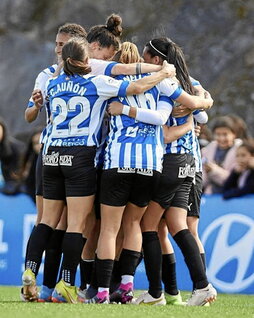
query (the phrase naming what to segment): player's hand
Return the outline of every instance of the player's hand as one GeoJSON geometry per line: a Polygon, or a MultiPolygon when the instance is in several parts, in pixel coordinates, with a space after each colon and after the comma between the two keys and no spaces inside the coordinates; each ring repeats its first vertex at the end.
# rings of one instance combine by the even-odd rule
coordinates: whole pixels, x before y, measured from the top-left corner
{"type": "Polygon", "coordinates": [[[199,137],[201,130],[201,126],[200,125],[196,125],[194,128],[194,130],[196,137],[199,137]]]}
{"type": "Polygon", "coordinates": [[[115,102],[110,103],[107,110],[110,115],[115,115],[113,116],[120,115],[122,114],[123,107],[123,104],[119,103],[121,102],[113,101],[115,102]]]}
{"type": "Polygon", "coordinates": [[[41,90],[37,89],[35,89],[32,93],[32,98],[34,102],[36,108],[40,109],[43,105],[43,98],[41,90]]]}
{"type": "Polygon", "coordinates": [[[161,71],[166,74],[167,77],[172,78],[170,77],[175,77],[176,75],[176,70],[174,65],[173,64],[169,64],[166,60],[164,60],[161,71]]]}
{"type": "Polygon", "coordinates": [[[172,116],[177,118],[178,117],[182,117],[190,114],[191,112],[191,110],[187,107],[184,105],[181,105],[174,107],[172,112],[172,116]]]}

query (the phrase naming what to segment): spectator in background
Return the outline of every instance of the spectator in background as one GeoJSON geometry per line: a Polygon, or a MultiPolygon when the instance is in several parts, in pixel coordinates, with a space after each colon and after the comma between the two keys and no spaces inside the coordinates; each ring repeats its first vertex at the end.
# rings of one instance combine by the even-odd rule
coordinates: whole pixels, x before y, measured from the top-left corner
{"type": "Polygon", "coordinates": [[[230,117],[234,122],[234,128],[236,136],[236,138],[238,138],[242,140],[246,140],[250,137],[247,126],[245,122],[242,118],[235,114],[231,114],[227,116],[230,117]]]}
{"type": "Polygon", "coordinates": [[[200,131],[198,135],[199,144],[201,149],[209,144],[213,139],[212,133],[207,124],[201,124],[203,125],[199,125],[200,129],[200,131]]]}
{"type": "Polygon", "coordinates": [[[202,149],[203,170],[203,179],[204,193],[208,194],[217,193],[222,193],[225,180],[227,179],[230,173],[235,166],[236,160],[235,156],[236,154],[236,150],[242,142],[240,139],[236,139],[235,127],[235,123],[229,116],[225,116],[217,118],[212,130],[214,138],[212,142],[202,149]]]}
{"type": "Polygon", "coordinates": [[[28,141],[27,148],[22,161],[21,170],[21,175],[23,182],[23,191],[29,195],[32,199],[35,203],[36,202],[35,191],[36,185],[35,187],[36,182],[35,180],[36,168],[36,164],[39,153],[41,148],[40,139],[42,128],[36,128],[38,129],[34,130],[30,137],[28,141]]]}
{"type": "Polygon", "coordinates": [[[223,190],[223,198],[226,199],[242,196],[247,194],[254,193],[254,167],[252,164],[254,157],[254,144],[253,140],[251,141],[247,141],[243,142],[243,144],[239,146],[236,152],[236,165],[227,179],[224,185],[223,190]]]}
{"type": "Polygon", "coordinates": [[[3,185],[0,191],[6,194],[17,194],[20,190],[20,182],[19,173],[21,153],[21,143],[12,137],[8,136],[7,129],[3,118],[0,118],[0,164],[2,173],[3,181],[3,185]]]}

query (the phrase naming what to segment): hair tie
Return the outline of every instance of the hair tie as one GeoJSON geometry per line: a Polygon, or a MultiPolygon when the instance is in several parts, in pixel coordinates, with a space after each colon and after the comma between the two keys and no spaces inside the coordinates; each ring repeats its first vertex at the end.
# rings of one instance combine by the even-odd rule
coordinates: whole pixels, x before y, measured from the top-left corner
{"type": "Polygon", "coordinates": [[[167,58],[167,55],[164,54],[157,49],[152,43],[152,41],[149,42],[149,43],[151,47],[161,55],[167,58]]]}

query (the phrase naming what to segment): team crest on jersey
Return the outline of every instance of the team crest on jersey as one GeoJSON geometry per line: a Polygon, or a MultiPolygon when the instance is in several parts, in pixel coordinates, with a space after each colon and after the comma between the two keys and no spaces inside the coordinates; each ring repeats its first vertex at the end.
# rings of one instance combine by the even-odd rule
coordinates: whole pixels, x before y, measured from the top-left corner
{"type": "Polygon", "coordinates": [[[61,155],[59,159],[59,165],[66,166],[72,166],[72,160],[74,156],[70,155],[61,155]]]}
{"type": "Polygon", "coordinates": [[[195,176],[195,167],[191,167],[189,164],[185,164],[185,167],[179,167],[178,178],[183,178],[190,177],[194,178],[195,176]]]}
{"type": "Polygon", "coordinates": [[[50,154],[43,155],[43,165],[48,166],[58,166],[59,156],[59,152],[53,152],[50,154]]]}

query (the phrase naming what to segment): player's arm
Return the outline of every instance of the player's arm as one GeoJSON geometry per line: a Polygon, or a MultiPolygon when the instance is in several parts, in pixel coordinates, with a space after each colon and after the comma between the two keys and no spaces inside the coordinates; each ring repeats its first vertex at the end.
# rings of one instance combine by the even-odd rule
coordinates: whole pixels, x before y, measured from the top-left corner
{"type": "Polygon", "coordinates": [[[165,61],[164,60],[163,66],[161,70],[148,76],[146,76],[134,82],[130,82],[128,86],[126,91],[126,95],[137,95],[142,93],[150,89],[165,79],[171,77],[172,73],[172,71],[171,64],[169,64],[165,61]]]}
{"type": "MultiPolygon", "coordinates": [[[[161,65],[157,65],[145,63],[138,63],[124,64],[118,63],[113,66],[113,67],[111,71],[111,75],[115,76],[120,74],[127,75],[139,74],[146,73],[157,72],[161,70],[162,66],[161,65]]],[[[171,73],[169,77],[174,77],[176,73],[175,66],[172,64],[168,64],[170,65],[171,73]]]]}
{"type": "Polygon", "coordinates": [[[170,126],[164,125],[163,128],[164,139],[164,143],[170,143],[178,139],[193,129],[193,123],[194,125],[192,113],[190,114],[186,122],[187,123],[182,124],[178,126],[170,126]]]}
{"type": "Polygon", "coordinates": [[[114,115],[121,115],[123,114],[130,117],[142,122],[154,125],[164,125],[168,119],[172,110],[172,105],[167,102],[161,101],[158,102],[157,108],[156,110],[140,108],[124,105],[119,102],[115,101],[111,103],[110,102],[108,109],[109,114],[114,115]]]}
{"type": "Polygon", "coordinates": [[[44,102],[43,94],[41,93],[45,91],[45,85],[48,78],[48,76],[43,70],[37,77],[35,81],[34,88],[31,97],[29,101],[28,106],[25,111],[25,120],[30,123],[34,121],[37,118],[41,108],[43,106],[44,102]],[[35,103],[33,99],[35,97],[37,101],[37,102],[36,106],[35,103]],[[39,94],[38,91],[42,91],[39,94]]]}
{"type": "Polygon", "coordinates": [[[32,92],[31,100],[32,98],[33,102],[33,106],[29,107],[25,110],[25,120],[30,123],[34,121],[37,117],[40,111],[40,110],[43,106],[43,97],[41,91],[38,89],[37,89],[32,92]]]}

